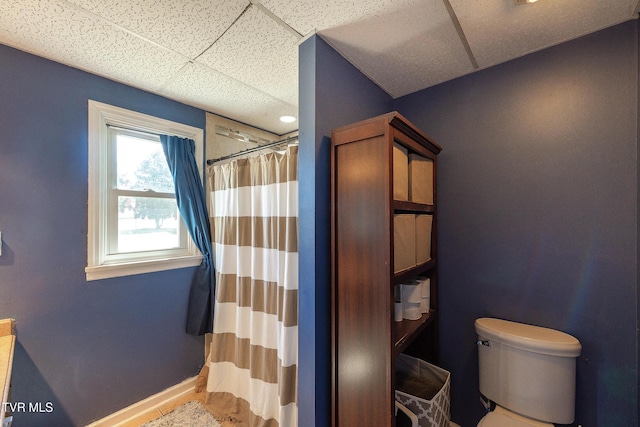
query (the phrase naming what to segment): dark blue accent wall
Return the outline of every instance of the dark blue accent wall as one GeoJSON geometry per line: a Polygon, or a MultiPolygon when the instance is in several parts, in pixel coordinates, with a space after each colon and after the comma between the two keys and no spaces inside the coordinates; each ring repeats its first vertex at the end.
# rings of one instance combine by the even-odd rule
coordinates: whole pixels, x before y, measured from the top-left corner
{"type": "Polygon", "coordinates": [[[91,99],[205,129],[205,112],[173,101],[0,45],[0,227],[3,243],[0,259],[0,318],[15,317],[17,324],[17,345],[13,369],[12,398],[13,402],[53,403],[52,413],[15,413],[14,426],[60,426],[85,425],[195,375],[203,361],[204,339],[185,334],[186,307],[193,268],[188,268],[135,276],[87,282],[84,271],[87,260],[87,100],[91,99]]]}
{"type": "MultiPolygon", "coordinates": [[[[483,414],[478,402],[477,366],[473,320],[481,316],[500,317],[564,330],[578,337],[585,348],[578,362],[577,420],[582,425],[637,425],[638,421],[638,205],[638,22],[632,21],[391,102],[387,95],[315,35],[300,46],[300,324],[299,417],[309,426],[328,426],[330,373],[329,268],[329,137],[332,128],[397,109],[445,147],[439,159],[439,228],[441,331],[441,363],[452,372],[453,419],[469,427],[483,414]]],[[[204,128],[205,112],[0,45],[0,228],[4,242],[0,259],[0,317],[16,317],[18,331],[12,401],[53,403],[53,413],[17,413],[14,426],[84,425],[196,374],[202,361],[203,341],[183,333],[192,268],[91,282],[85,281],[87,217],[87,100],[91,99],[204,128]]]]}
{"type": "Polygon", "coordinates": [[[634,20],[393,101],[395,108],[445,147],[439,158],[438,202],[440,303],[441,311],[441,364],[452,372],[452,419],[465,426],[474,426],[483,413],[479,398],[474,319],[487,315],[566,331],[579,339],[584,348],[577,362],[576,426],[638,426],[638,157],[638,20],[634,20]]]}
{"type": "Polygon", "coordinates": [[[317,36],[313,36],[301,44],[299,54],[300,103],[299,194],[299,269],[299,418],[302,425],[310,427],[324,427],[330,425],[330,369],[331,365],[330,348],[330,144],[331,129],[384,113],[389,112],[391,98],[317,36]]]}
{"type": "Polygon", "coordinates": [[[385,95],[320,39],[313,36],[300,47],[301,190],[300,417],[325,426],[328,421],[328,281],[328,137],[332,128],[389,111],[398,110],[445,147],[439,158],[439,231],[441,332],[441,364],[452,372],[452,418],[466,427],[474,425],[484,413],[479,401],[476,340],[473,322],[477,317],[492,316],[559,329],[578,337],[584,348],[577,362],[576,424],[638,426],[638,227],[639,182],[637,153],[639,129],[638,21],[631,21],[390,102],[385,95]]]}

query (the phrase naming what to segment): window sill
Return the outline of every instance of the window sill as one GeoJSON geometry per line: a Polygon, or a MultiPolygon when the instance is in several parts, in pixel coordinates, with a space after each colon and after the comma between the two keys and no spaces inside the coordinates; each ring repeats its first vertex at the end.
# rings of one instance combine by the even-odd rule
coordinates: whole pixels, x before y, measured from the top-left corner
{"type": "Polygon", "coordinates": [[[159,259],[113,264],[107,264],[95,266],[89,266],[85,268],[86,280],[89,281],[140,274],[175,269],[197,266],[201,264],[203,257],[202,255],[193,255],[174,258],[159,259]]]}

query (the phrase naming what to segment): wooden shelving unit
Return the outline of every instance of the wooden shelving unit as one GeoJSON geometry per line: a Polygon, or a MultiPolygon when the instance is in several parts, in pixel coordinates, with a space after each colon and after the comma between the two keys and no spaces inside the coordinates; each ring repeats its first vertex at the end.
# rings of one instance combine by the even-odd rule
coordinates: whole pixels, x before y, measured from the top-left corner
{"type": "MultiPolygon", "coordinates": [[[[435,363],[437,352],[437,217],[436,186],[437,156],[442,148],[398,113],[394,112],[334,130],[332,134],[332,390],[332,417],[334,426],[347,427],[358,425],[394,425],[395,358],[402,351],[435,363]],[[430,248],[431,258],[398,271],[394,264],[395,252],[402,250],[394,246],[394,216],[401,215],[427,215],[431,223],[430,248]],[[432,163],[427,181],[432,186],[429,203],[417,202],[411,198],[395,197],[394,177],[402,169],[393,162],[399,147],[402,152],[432,163]],[[430,278],[431,310],[417,320],[394,321],[394,286],[418,276],[426,276],[430,278]]],[[[414,178],[413,185],[422,184],[414,178]]]]}

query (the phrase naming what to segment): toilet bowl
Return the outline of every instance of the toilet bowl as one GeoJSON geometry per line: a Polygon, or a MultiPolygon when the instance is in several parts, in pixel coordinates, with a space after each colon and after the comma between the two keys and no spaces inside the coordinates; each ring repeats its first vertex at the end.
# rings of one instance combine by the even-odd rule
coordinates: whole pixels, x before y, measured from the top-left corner
{"type": "Polygon", "coordinates": [[[553,427],[552,423],[569,424],[574,421],[575,399],[575,373],[576,359],[581,351],[581,345],[577,339],[566,333],[546,328],[493,318],[481,318],[476,320],[475,327],[478,338],[478,351],[480,392],[488,399],[496,404],[496,409],[490,412],[478,422],[478,427],[553,427]]]}

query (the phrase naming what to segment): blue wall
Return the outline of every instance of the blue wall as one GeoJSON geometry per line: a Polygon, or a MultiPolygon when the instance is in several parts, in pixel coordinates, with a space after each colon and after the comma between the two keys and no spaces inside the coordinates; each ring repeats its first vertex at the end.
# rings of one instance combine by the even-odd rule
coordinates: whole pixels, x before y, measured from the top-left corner
{"type": "Polygon", "coordinates": [[[439,262],[441,322],[441,363],[452,372],[452,418],[466,426],[474,425],[483,413],[478,399],[477,356],[473,320],[481,316],[492,316],[564,330],[581,340],[583,351],[577,362],[577,403],[576,422],[586,426],[638,426],[638,355],[637,351],[638,301],[638,159],[638,21],[630,22],[395,100],[394,107],[445,147],[439,158],[439,262]]]}
{"type": "Polygon", "coordinates": [[[576,424],[630,426],[638,425],[638,336],[638,157],[638,21],[631,21],[612,28],[389,102],[382,92],[317,37],[312,38],[301,46],[300,66],[301,88],[301,237],[300,406],[301,419],[313,419],[318,426],[328,423],[328,316],[328,186],[329,180],[328,137],[332,128],[392,110],[399,111],[445,147],[439,158],[439,265],[441,320],[441,364],[452,371],[452,418],[466,427],[475,425],[484,412],[479,402],[476,338],[473,323],[477,317],[492,316],[559,329],[577,336],[584,348],[578,362],[576,424]]]}
{"type": "Polygon", "coordinates": [[[31,55],[0,45],[0,229],[4,243],[0,260],[0,318],[16,317],[18,339],[13,370],[12,397],[13,402],[52,402],[54,411],[50,413],[15,413],[14,426],[59,426],[87,424],[195,375],[203,360],[203,339],[185,334],[186,305],[193,268],[90,282],[86,282],[84,270],[87,258],[87,100],[91,99],[201,128],[205,128],[205,112],[31,55]]]}
{"type": "MultiPolygon", "coordinates": [[[[636,20],[394,101],[316,36],[300,46],[300,416],[311,426],[326,426],[329,419],[329,137],[332,128],[397,109],[445,147],[440,157],[439,212],[441,335],[441,363],[453,371],[453,417],[465,425],[472,425],[481,415],[477,394],[477,366],[473,320],[480,316],[497,316],[565,330],[579,338],[585,348],[578,362],[578,422],[587,425],[637,425],[637,360],[638,128],[638,27],[636,20]]],[[[203,341],[183,333],[191,268],[95,282],[85,282],[87,215],[87,98],[204,128],[205,112],[0,45],[0,227],[4,242],[0,265],[0,317],[16,317],[18,332],[13,388],[13,401],[54,403],[52,414],[17,414],[15,426],[84,425],[196,374],[202,359],[203,341]]]]}
{"type": "Polygon", "coordinates": [[[300,116],[299,183],[300,187],[299,224],[300,283],[299,300],[299,419],[304,421],[304,427],[322,427],[330,425],[330,268],[330,135],[333,128],[388,112],[390,107],[390,97],[356,69],[320,38],[313,36],[301,45],[299,53],[300,116]]]}

